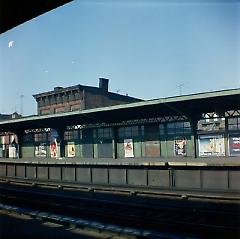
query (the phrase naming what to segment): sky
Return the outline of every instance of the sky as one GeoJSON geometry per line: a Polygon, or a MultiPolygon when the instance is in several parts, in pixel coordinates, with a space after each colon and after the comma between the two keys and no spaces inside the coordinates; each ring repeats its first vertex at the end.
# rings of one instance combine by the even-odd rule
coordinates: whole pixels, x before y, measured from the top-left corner
{"type": "Polygon", "coordinates": [[[181,1],[173,0],[114,0],[79,0],[65,5],[22,24],[0,35],[0,114],[7,114],[17,112],[26,115],[37,114],[36,103],[32,95],[52,90],[57,86],[65,87],[80,84],[98,87],[98,79],[102,77],[110,79],[109,86],[110,91],[143,99],[153,99],[165,97],[236,88],[240,88],[240,1],[234,0],[185,0],[181,1]]]}

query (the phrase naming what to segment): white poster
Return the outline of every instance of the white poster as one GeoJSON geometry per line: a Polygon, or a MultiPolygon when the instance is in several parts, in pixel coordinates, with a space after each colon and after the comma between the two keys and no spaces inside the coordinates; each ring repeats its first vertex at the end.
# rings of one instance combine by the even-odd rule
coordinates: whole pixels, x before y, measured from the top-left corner
{"type": "Polygon", "coordinates": [[[47,147],[46,143],[42,143],[38,146],[35,146],[35,156],[38,157],[47,157],[47,147]]]}
{"type": "Polygon", "coordinates": [[[75,144],[73,143],[68,143],[68,157],[75,157],[75,144]]]}
{"type": "Polygon", "coordinates": [[[199,136],[199,156],[225,156],[225,150],[224,139],[223,135],[205,135],[203,136],[199,136]]]}
{"type": "Polygon", "coordinates": [[[1,136],[2,149],[5,150],[5,136],[1,136]]]}
{"type": "Polygon", "coordinates": [[[17,156],[17,152],[16,147],[12,146],[9,146],[9,158],[16,158],[17,156]]]}
{"type": "Polygon", "coordinates": [[[133,140],[132,139],[124,139],[124,148],[125,156],[126,158],[133,157],[134,157],[134,156],[133,140]]]}

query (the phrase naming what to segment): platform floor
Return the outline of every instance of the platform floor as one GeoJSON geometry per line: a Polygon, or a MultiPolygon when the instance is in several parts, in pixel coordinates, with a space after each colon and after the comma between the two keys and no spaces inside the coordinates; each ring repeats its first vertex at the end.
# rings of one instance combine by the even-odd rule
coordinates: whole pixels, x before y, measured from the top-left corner
{"type": "Polygon", "coordinates": [[[60,158],[56,159],[48,158],[21,158],[17,159],[11,158],[0,158],[0,162],[27,163],[48,164],[68,164],[91,165],[132,165],[155,166],[240,166],[240,157],[217,157],[211,158],[207,157],[201,158],[196,158],[176,157],[174,158],[124,158],[120,159],[104,158],[60,158]]]}

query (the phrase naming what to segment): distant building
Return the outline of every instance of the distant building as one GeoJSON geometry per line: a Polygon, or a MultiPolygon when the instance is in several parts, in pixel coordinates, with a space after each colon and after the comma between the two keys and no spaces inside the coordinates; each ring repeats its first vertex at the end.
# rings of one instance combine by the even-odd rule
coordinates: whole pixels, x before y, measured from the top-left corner
{"type": "Polygon", "coordinates": [[[64,88],[62,87],[55,87],[53,91],[46,92],[37,94],[33,96],[37,102],[38,115],[54,114],[57,113],[89,109],[120,104],[137,102],[142,100],[136,98],[118,94],[114,93],[108,91],[108,86],[109,80],[104,78],[99,78],[99,87],[86,86],[82,85],[78,85],[64,88]]]}
{"type": "Polygon", "coordinates": [[[9,120],[10,119],[14,119],[22,117],[22,115],[21,115],[16,112],[15,112],[11,114],[0,114],[0,121],[9,120]]]}

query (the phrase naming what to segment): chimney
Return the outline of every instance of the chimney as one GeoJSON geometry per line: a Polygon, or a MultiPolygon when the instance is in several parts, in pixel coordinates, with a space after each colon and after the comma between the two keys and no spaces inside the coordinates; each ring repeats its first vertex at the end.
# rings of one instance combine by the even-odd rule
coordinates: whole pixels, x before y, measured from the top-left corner
{"type": "Polygon", "coordinates": [[[108,87],[109,79],[103,78],[99,78],[99,88],[103,90],[101,91],[108,92],[108,87]]]}
{"type": "Polygon", "coordinates": [[[63,87],[61,87],[57,86],[59,87],[54,87],[54,91],[57,91],[63,89],[63,87]]]}

